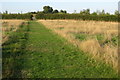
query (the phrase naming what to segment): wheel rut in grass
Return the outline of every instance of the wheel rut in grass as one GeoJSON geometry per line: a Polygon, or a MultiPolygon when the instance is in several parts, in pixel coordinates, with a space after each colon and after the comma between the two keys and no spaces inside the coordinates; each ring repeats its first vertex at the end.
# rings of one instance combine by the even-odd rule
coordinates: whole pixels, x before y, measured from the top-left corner
{"type": "Polygon", "coordinates": [[[115,71],[109,66],[101,62],[97,62],[86,55],[71,44],[70,44],[63,38],[54,33],[50,30],[40,23],[33,21],[31,21],[30,24],[29,29],[30,27],[29,36],[29,37],[26,50],[27,51],[24,55],[25,61],[23,64],[24,66],[23,73],[24,77],[31,78],[104,78],[117,77],[117,75],[115,71]]]}

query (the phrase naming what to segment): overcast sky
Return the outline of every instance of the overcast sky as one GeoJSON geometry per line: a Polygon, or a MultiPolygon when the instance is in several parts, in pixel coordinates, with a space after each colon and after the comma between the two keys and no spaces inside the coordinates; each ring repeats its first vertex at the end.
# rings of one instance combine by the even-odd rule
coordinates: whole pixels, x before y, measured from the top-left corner
{"type": "Polygon", "coordinates": [[[20,1],[16,0],[0,0],[0,9],[2,12],[6,10],[9,12],[13,13],[17,13],[22,11],[23,12],[39,11],[42,11],[43,6],[49,5],[50,6],[54,8],[52,9],[56,9],[61,10],[61,9],[66,10],[70,13],[73,13],[75,9],[79,14],[80,10],[81,10],[89,8],[91,11],[92,12],[97,10],[101,10],[104,9],[105,11],[113,14],[115,10],[118,10],[118,1],[120,0],[18,0],[20,1]]]}

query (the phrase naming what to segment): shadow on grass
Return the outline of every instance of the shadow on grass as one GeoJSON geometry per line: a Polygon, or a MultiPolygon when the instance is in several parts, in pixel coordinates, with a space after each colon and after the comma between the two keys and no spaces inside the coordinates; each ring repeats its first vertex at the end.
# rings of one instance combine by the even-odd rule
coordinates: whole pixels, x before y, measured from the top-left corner
{"type": "Polygon", "coordinates": [[[8,41],[7,41],[3,44],[2,45],[2,68],[3,66],[2,72],[3,78],[21,78],[22,76],[21,69],[22,71],[23,66],[20,64],[23,64],[24,60],[24,58],[22,58],[24,53],[26,52],[25,50],[28,37],[29,25],[29,21],[26,26],[25,24],[24,26],[24,22],[20,27],[20,29],[19,29],[15,32],[12,33],[9,37],[8,41]]]}

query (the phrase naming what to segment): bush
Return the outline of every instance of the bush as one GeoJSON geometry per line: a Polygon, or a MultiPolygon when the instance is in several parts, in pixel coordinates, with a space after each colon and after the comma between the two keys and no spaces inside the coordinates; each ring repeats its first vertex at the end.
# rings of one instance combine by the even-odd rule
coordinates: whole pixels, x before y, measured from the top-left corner
{"type": "Polygon", "coordinates": [[[31,18],[31,14],[2,14],[2,19],[30,19],[31,18]]]}
{"type": "Polygon", "coordinates": [[[118,16],[112,15],[88,15],[74,14],[45,14],[39,13],[41,14],[37,14],[36,17],[38,19],[69,19],[82,20],[90,20],[103,21],[118,21],[118,16]]]}

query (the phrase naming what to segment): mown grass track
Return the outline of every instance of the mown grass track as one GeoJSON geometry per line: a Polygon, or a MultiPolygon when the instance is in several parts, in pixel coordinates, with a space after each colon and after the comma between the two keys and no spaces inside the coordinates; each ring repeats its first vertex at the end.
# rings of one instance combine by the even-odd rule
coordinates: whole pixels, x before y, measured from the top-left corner
{"type": "Polygon", "coordinates": [[[22,77],[27,78],[110,78],[117,77],[117,75],[115,71],[112,68],[105,64],[101,62],[97,62],[86,55],[81,51],[80,51],[75,47],[71,44],[70,44],[64,39],[57,35],[53,33],[48,29],[45,28],[45,26],[36,22],[31,21],[29,25],[30,30],[29,33],[29,37],[27,43],[26,51],[23,56],[24,61],[22,64],[22,66],[24,66],[22,70],[22,77]]]}

